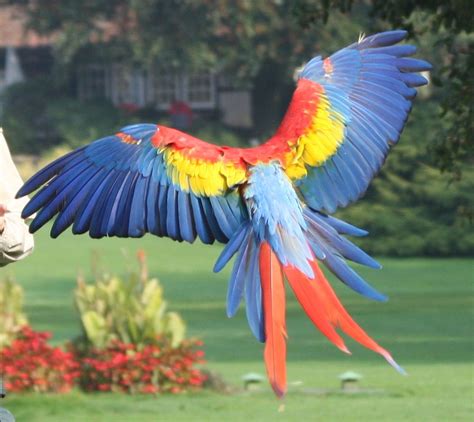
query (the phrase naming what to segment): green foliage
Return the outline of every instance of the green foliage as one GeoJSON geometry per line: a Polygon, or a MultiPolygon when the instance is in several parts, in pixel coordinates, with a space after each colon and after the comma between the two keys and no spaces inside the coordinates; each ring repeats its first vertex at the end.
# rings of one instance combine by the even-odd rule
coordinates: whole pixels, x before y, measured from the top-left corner
{"type": "MultiPolygon", "coordinates": [[[[377,0],[358,2],[351,0],[314,1],[310,0],[259,2],[220,0],[213,3],[191,0],[124,0],[59,3],[53,0],[39,0],[29,9],[31,26],[43,33],[63,31],[55,46],[58,60],[70,74],[83,61],[117,60],[133,65],[160,65],[181,70],[212,68],[246,87],[252,87],[255,128],[251,135],[263,140],[273,133],[285,110],[294,87],[291,77],[294,69],[316,53],[326,55],[355,40],[360,32],[368,33],[400,27],[408,29],[413,43],[420,47],[419,55],[436,65],[431,75],[434,82],[419,97],[431,96],[429,101],[416,100],[413,113],[400,141],[388,158],[387,164],[362,201],[339,214],[343,217],[370,230],[371,236],[357,241],[369,252],[386,255],[472,255],[474,207],[472,196],[474,181],[472,166],[474,152],[473,121],[473,26],[469,0],[445,2],[426,0],[417,1],[377,0]],[[91,46],[89,42],[104,35],[104,20],[118,23],[119,29],[113,40],[91,46]],[[447,171],[448,175],[440,175],[439,170],[447,171]]],[[[70,101],[44,107],[50,111],[41,119],[45,99],[38,94],[33,101],[25,100],[25,118],[15,125],[15,134],[10,136],[12,143],[28,143],[35,146],[57,139],[74,146],[116,129],[114,113],[70,101]],[[50,130],[30,128],[35,119],[40,119],[50,130]]],[[[233,146],[247,144],[242,136],[207,121],[198,121],[190,133],[207,141],[233,146]]],[[[12,116],[22,118],[22,107],[17,107],[12,116]]]]}
{"type": "MultiPolygon", "coordinates": [[[[474,159],[474,109],[472,101],[474,94],[474,76],[472,70],[474,63],[474,22],[472,18],[472,0],[445,1],[421,0],[372,0],[366,3],[368,13],[372,19],[369,26],[372,30],[386,28],[406,28],[420,43],[429,44],[425,51],[434,64],[433,81],[440,87],[439,92],[441,108],[437,115],[448,124],[439,130],[437,138],[428,148],[434,160],[434,164],[442,171],[446,171],[453,179],[460,179],[466,164],[471,165],[474,159]]],[[[340,12],[351,12],[352,18],[359,3],[353,0],[336,0],[317,2],[309,0],[295,1],[294,14],[302,27],[310,28],[340,12]]]]}
{"type": "Polygon", "coordinates": [[[17,336],[23,326],[29,323],[26,316],[23,312],[23,290],[21,286],[10,279],[0,281],[0,349],[10,344],[13,339],[17,336]]]}
{"type": "Polygon", "coordinates": [[[14,85],[5,92],[5,107],[2,122],[9,143],[14,153],[24,153],[37,154],[59,145],[75,148],[110,133],[114,133],[121,126],[135,122],[134,118],[118,110],[110,103],[104,100],[82,101],[69,97],[59,90],[52,79],[36,78],[14,85]]]}
{"type": "Polygon", "coordinates": [[[193,124],[189,131],[192,135],[198,138],[214,144],[231,146],[234,147],[245,146],[247,143],[247,139],[241,135],[236,131],[224,127],[220,122],[201,119],[198,121],[193,123],[193,124]]]}
{"type": "Polygon", "coordinates": [[[474,63],[474,23],[471,12],[472,0],[441,1],[425,0],[412,1],[386,0],[372,0],[373,7],[372,14],[389,22],[395,27],[403,27],[408,29],[419,38],[431,41],[430,50],[436,52],[438,60],[434,61],[433,81],[440,87],[441,107],[438,116],[446,122],[445,126],[439,130],[437,138],[429,149],[433,156],[435,165],[443,171],[447,171],[455,180],[460,178],[466,165],[472,165],[474,158],[474,109],[473,105],[474,89],[474,76],[472,70],[474,63]]]}
{"type": "Polygon", "coordinates": [[[347,209],[339,212],[340,217],[367,229],[370,233],[369,237],[357,239],[356,243],[372,254],[395,256],[413,256],[417,255],[446,256],[472,255],[474,248],[474,231],[472,217],[474,206],[474,170],[466,167],[462,179],[454,182],[433,167],[426,153],[425,145],[435,141],[443,122],[436,118],[438,107],[433,101],[418,102],[399,143],[394,147],[382,171],[372,184],[365,198],[347,209]]]}
{"type": "Polygon", "coordinates": [[[51,146],[60,143],[60,139],[54,128],[53,122],[47,112],[49,103],[52,98],[56,99],[61,95],[57,90],[52,80],[45,78],[38,78],[19,83],[12,86],[3,94],[4,110],[2,118],[2,125],[12,151],[16,153],[38,153],[51,146]]]}
{"type": "Polygon", "coordinates": [[[177,347],[185,337],[186,326],[178,313],[165,311],[167,306],[163,298],[163,289],[157,279],[147,279],[144,257],[140,261],[140,275],[132,273],[124,280],[114,276],[102,275],[97,277],[94,284],[87,284],[80,277],[75,292],[75,303],[80,314],[83,333],[83,342],[101,350],[116,341],[141,346],[155,342],[158,335],[168,336],[171,341],[172,347],[177,347]]]}
{"type": "Polygon", "coordinates": [[[115,132],[123,125],[133,123],[132,118],[127,118],[116,108],[110,102],[98,100],[83,102],[70,98],[65,98],[61,100],[52,102],[48,107],[47,112],[50,119],[61,140],[61,144],[64,144],[74,148],[89,143],[94,140],[115,132]]]}

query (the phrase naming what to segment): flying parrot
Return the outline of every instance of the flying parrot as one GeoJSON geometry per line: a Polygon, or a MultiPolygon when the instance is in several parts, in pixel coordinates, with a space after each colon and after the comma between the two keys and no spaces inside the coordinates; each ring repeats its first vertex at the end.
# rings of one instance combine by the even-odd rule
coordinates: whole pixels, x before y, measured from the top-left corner
{"type": "Polygon", "coordinates": [[[93,239],[107,236],[140,237],[147,233],[192,243],[198,238],[205,244],[220,242],[226,244],[215,265],[214,271],[219,271],[236,255],[228,286],[227,314],[230,318],[237,312],[241,299],[245,296],[247,319],[253,335],[264,344],[264,359],[269,380],[276,395],[281,398],[287,391],[286,367],[285,278],[308,316],[317,328],[342,351],[349,352],[337,328],[364,346],[380,354],[399,371],[403,371],[387,351],[375,342],[351,317],[340,302],[320,268],[320,262],[347,286],[363,296],[380,301],[387,299],[371,286],[347,264],[348,260],[373,268],[381,268],[377,262],[344,236],[365,236],[367,232],[329,215],[362,197],[393,145],[398,142],[418,87],[428,83],[418,72],[432,69],[428,62],[408,57],[415,53],[416,47],[398,43],[406,37],[406,31],[396,30],[361,38],[355,43],[324,59],[318,56],[309,61],[302,70],[288,110],[274,136],[261,145],[251,148],[235,148],[210,144],[175,129],[155,124],[137,124],[124,127],[118,133],[95,141],[56,160],[31,177],[17,193],[20,198],[40,188],[23,210],[23,219],[36,214],[29,231],[34,232],[55,217],[50,236],[55,238],[72,225],[73,234],[88,233],[93,239]]]}

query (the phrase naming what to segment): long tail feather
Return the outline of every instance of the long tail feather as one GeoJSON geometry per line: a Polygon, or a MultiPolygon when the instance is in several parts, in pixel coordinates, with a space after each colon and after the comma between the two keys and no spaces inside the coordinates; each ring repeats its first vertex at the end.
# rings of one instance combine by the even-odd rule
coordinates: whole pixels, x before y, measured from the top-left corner
{"type": "Polygon", "coordinates": [[[319,267],[316,261],[312,261],[312,266],[317,279],[319,283],[309,283],[317,295],[322,298],[325,304],[325,308],[328,310],[330,319],[333,325],[339,327],[342,331],[367,348],[383,356],[387,361],[391,365],[398,371],[403,374],[406,372],[397,364],[388,351],[376,343],[351,317],[337,297],[334,291],[319,267]]]}
{"type": "Polygon", "coordinates": [[[331,286],[315,260],[311,264],[315,276],[315,280],[310,280],[305,274],[293,267],[288,266],[284,268],[285,274],[298,300],[309,317],[318,329],[332,342],[343,351],[349,353],[343,341],[334,329],[339,328],[345,333],[364,346],[383,356],[391,366],[404,375],[405,372],[394,360],[388,351],[376,343],[352,318],[340,302],[331,286]]]}
{"type": "Polygon", "coordinates": [[[297,299],[312,322],[327,338],[341,350],[346,353],[350,354],[343,340],[336,331],[330,320],[327,310],[320,293],[316,286],[312,286],[312,284],[319,283],[318,279],[311,280],[302,273],[293,267],[287,266],[283,268],[285,275],[297,299]]]}
{"type": "Polygon", "coordinates": [[[281,268],[278,259],[267,242],[263,242],[261,246],[259,258],[260,266],[260,271],[263,299],[266,342],[264,352],[264,356],[268,377],[271,385],[276,395],[280,398],[284,396],[287,390],[286,373],[286,333],[285,310],[285,292],[281,268]]]}

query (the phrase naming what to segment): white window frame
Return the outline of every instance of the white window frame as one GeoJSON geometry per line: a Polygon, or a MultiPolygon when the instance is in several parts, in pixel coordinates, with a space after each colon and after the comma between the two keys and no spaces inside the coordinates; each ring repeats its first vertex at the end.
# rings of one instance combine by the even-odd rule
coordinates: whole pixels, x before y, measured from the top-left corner
{"type": "Polygon", "coordinates": [[[134,104],[140,107],[147,105],[146,89],[147,72],[139,68],[130,67],[124,64],[116,63],[111,65],[111,92],[110,99],[115,105],[126,104],[134,104]]]}
{"type": "Polygon", "coordinates": [[[158,110],[168,110],[173,102],[182,99],[181,91],[180,76],[176,73],[160,70],[161,71],[155,70],[150,72],[149,73],[149,92],[152,102],[158,110]],[[171,94],[174,98],[171,98],[165,101],[160,101],[159,96],[158,89],[158,85],[162,83],[166,79],[164,78],[169,78],[175,86],[167,91],[167,94],[171,94]],[[160,78],[160,74],[162,75],[160,78]]]}
{"type": "MultiPolygon", "coordinates": [[[[78,95],[80,99],[106,98],[111,100],[116,105],[127,103],[135,104],[141,107],[153,104],[158,110],[167,111],[174,101],[182,101],[188,104],[194,110],[211,110],[217,108],[217,77],[215,72],[199,72],[187,74],[180,74],[172,71],[160,70],[143,70],[116,63],[109,65],[95,64],[82,65],[78,72],[78,95]],[[207,87],[199,84],[195,87],[197,92],[208,94],[208,100],[192,100],[193,95],[192,79],[203,75],[208,78],[208,92],[204,91],[207,87]],[[168,77],[170,81],[169,85],[175,85],[166,91],[168,99],[160,101],[160,95],[158,91],[160,81],[163,82],[168,77]],[[103,71],[103,79],[101,92],[98,92],[98,84],[91,80],[93,71],[103,71]],[[122,77],[126,79],[121,82],[122,77]],[[123,82],[124,86],[120,86],[123,82]]],[[[161,86],[166,87],[166,82],[161,86]]]]}
{"type": "Polygon", "coordinates": [[[209,80],[209,99],[206,101],[191,101],[190,84],[191,79],[196,75],[204,72],[199,72],[195,74],[181,74],[171,71],[159,71],[155,70],[150,72],[149,73],[149,84],[147,90],[151,95],[156,108],[164,111],[168,110],[174,101],[182,101],[188,104],[192,109],[201,110],[210,110],[216,108],[217,92],[216,76],[214,72],[208,72],[209,80]],[[168,91],[173,93],[174,98],[167,101],[161,101],[160,102],[156,84],[161,80],[163,80],[169,77],[173,80],[174,87],[168,91]],[[162,76],[160,79],[160,73],[162,76]]]}
{"type": "Polygon", "coordinates": [[[183,76],[183,93],[184,101],[189,104],[191,108],[196,109],[212,109],[216,107],[216,75],[212,72],[197,72],[193,74],[187,74],[183,76]],[[191,93],[190,80],[194,77],[199,77],[203,75],[207,76],[209,79],[209,98],[207,101],[191,100],[191,93]]]}

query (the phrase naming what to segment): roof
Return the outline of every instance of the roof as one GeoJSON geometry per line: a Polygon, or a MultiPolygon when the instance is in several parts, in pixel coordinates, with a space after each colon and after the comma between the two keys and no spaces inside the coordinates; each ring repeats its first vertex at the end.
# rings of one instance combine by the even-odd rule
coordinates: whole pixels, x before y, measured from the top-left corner
{"type": "MultiPolygon", "coordinates": [[[[27,13],[24,7],[18,6],[0,6],[0,48],[13,47],[17,48],[24,47],[32,48],[41,47],[45,47],[51,45],[57,38],[58,33],[52,34],[47,36],[41,35],[34,31],[27,28],[27,13]]],[[[108,21],[96,21],[96,27],[102,31],[101,41],[108,41],[120,34],[122,28],[118,24],[108,21]]],[[[98,42],[99,38],[91,36],[91,43],[98,42]]],[[[129,21],[133,23],[133,18],[129,21]]]]}
{"type": "Polygon", "coordinates": [[[25,10],[18,6],[0,6],[0,48],[4,48],[9,46],[17,48],[20,47],[35,47],[51,45],[55,36],[42,36],[31,30],[26,29],[27,18],[25,10]]]}

